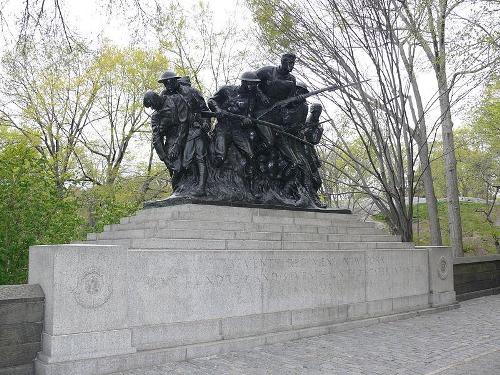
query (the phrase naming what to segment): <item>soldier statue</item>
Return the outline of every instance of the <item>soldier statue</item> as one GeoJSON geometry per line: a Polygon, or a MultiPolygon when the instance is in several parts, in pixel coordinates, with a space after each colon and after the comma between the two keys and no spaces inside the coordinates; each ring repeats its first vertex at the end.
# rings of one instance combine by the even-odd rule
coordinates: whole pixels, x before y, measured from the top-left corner
{"type": "Polygon", "coordinates": [[[196,165],[198,181],[197,187],[190,193],[194,196],[203,196],[206,192],[206,183],[208,174],[206,161],[208,141],[207,134],[210,127],[210,121],[202,116],[201,111],[208,111],[205,101],[199,91],[189,86],[181,86],[178,75],[168,70],[161,75],[158,81],[166,86],[159,96],[159,101],[154,95],[147,93],[144,99],[144,105],[155,109],[152,118],[153,144],[160,159],[165,162],[172,178],[172,185],[174,192],[177,190],[180,177],[190,167],[196,165]]]}
{"type": "Polygon", "coordinates": [[[295,53],[282,54],[279,66],[266,66],[254,71],[244,72],[240,77],[240,85],[224,85],[208,101],[208,105],[199,91],[193,87],[189,76],[180,77],[172,71],[165,71],[157,82],[164,84],[164,89],[159,95],[149,90],[144,97],[144,106],[155,109],[151,117],[154,148],[171,173],[174,196],[180,198],[206,197],[203,201],[220,201],[275,204],[297,207],[324,207],[318,195],[322,182],[319,171],[321,163],[315,147],[320,141],[323,131],[319,119],[323,108],[318,104],[308,105],[307,98],[320,93],[354,85],[363,82],[350,83],[344,86],[334,85],[312,90],[292,74],[296,59],[295,53]],[[211,129],[211,120],[216,117],[215,129],[211,129]]]}
{"type": "Polygon", "coordinates": [[[269,99],[271,104],[294,95],[296,84],[296,78],[291,73],[293,70],[296,58],[294,53],[289,52],[282,55],[281,59],[281,63],[278,67],[268,66],[261,68],[256,72],[257,76],[260,78],[261,82],[260,86],[263,92],[269,99]]]}
{"type": "MultiPolygon", "coordinates": [[[[314,146],[303,144],[304,149],[305,159],[309,169],[310,175],[306,177],[305,185],[313,199],[314,203],[319,207],[326,207],[319,199],[318,192],[322,184],[322,180],[318,169],[321,167],[321,162],[314,146]]],[[[316,103],[311,105],[309,117],[308,117],[303,130],[302,133],[306,141],[313,145],[319,144],[323,133],[323,129],[319,122],[319,119],[322,112],[322,107],[320,103],[316,103]]]]}
{"type": "Polygon", "coordinates": [[[257,86],[260,81],[254,72],[249,71],[241,75],[241,85],[237,86],[227,85],[218,90],[208,101],[208,105],[213,112],[215,112],[218,122],[215,130],[214,149],[214,159],[217,166],[221,166],[226,158],[229,145],[232,144],[242,153],[249,164],[254,158],[254,153],[251,146],[250,137],[250,128],[253,122],[249,119],[243,120],[229,116],[231,113],[251,117],[253,117],[259,101],[257,94],[257,86]]]}

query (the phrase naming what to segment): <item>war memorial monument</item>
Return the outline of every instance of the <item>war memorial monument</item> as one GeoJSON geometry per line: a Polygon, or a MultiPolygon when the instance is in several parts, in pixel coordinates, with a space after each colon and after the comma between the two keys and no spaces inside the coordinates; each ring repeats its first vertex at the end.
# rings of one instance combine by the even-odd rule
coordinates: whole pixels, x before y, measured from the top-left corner
{"type": "Polygon", "coordinates": [[[222,87],[207,100],[190,84],[189,79],[167,70],[158,81],[164,86],[161,92],[146,92],[143,105],[153,110],[151,122],[154,148],[170,173],[173,195],[164,201],[147,202],[141,211],[105,228],[104,233],[90,234],[86,242],[63,245],[34,246],[30,248],[29,283],[40,284],[45,295],[45,311],[42,348],[35,362],[36,375],[105,374],[242,349],[278,342],[342,331],[354,327],[413,316],[455,304],[451,252],[448,247],[416,247],[382,231],[369,222],[363,222],[348,210],[325,208],[318,194],[321,185],[320,162],[315,146],[319,144],[323,131],[320,121],[322,106],[307,101],[318,92],[343,88],[333,86],[312,92],[292,75],[296,55],[286,52],[278,65],[242,73],[240,85],[222,87]]]}

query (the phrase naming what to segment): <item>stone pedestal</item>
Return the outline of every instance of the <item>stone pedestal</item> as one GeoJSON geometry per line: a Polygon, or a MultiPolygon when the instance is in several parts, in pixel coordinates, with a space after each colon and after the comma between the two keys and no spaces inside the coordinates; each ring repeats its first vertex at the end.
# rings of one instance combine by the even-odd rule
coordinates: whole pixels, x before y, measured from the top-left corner
{"type": "Polygon", "coordinates": [[[40,284],[46,296],[45,304],[44,331],[42,335],[42,351],[38,356],[39,361],[50,363],[70,362],[75,360],[96,358],[136,352],[136,350],[131,344],[131,333],[127,317],[127,249],[123,246],[98,245],[76,245],[34,246],[30,248],[29,271],[29,284],[40,284]]]}
{"type": "Polygon", "coordinates": [[[121,224],[108,226],[104,233],[90,235],[86,244],[31,247],[29,283],[39,283],[46,294],[45,324],[42,347],[36,363],[37,374],[103,374],[252,347],[269,343],[335,332],[357,326],[406,317],[455,304],[449,248],[416,248],[380,231],[371,223],[364,223],[349,214],[192,205],[145,209],[133,217],[123,219],[121,224]]]}

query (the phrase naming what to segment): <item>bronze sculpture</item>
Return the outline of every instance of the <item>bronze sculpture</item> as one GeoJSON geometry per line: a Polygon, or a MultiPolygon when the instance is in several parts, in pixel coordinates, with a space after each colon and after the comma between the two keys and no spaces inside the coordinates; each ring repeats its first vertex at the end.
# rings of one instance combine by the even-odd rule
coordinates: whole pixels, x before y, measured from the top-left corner
{"type": "Polygon", "coordinates": [[[310,106],[305,99],[320,92],[339,88],[334,86],[310,92],[305,84],[295,78],[292,73],[295,61],[294,53],[287,53],[282,56],[279,67],[264,67],[255,72],[250,71],[242,74],[240,85],[221,87],[208,101],[208,107],[199,91],[192,87],[189,77],[181,77],[170,71],[164,72],[158,81],[166,86],[159,95],[150,91],[145,94],[144,105],[153,109],[152,119],[153,145],[160,159],[166,164],[172,179],[173,196],[168,199],[202,199],[208,202],[245,203],[314,208],[325,207],[317,194],[321,186],[320,163],[315,147],[320,141],[322,130],[319,121],[322,107],[317,103],[310,106]],[[215,126],[211,130],[211,117],[216,119],[215,126]]]}

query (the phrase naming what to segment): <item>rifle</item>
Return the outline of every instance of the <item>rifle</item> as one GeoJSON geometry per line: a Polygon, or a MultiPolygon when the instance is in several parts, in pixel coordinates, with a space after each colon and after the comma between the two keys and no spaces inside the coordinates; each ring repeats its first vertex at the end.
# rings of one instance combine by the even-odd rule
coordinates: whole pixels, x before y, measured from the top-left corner
{"type": "MultiPolygon", "coordinates": [[[[290,128],[293,129],[302,130],[306,128],[306,126],[307,122],[303,123],[302,123],[297,126],[290,128]]],[[[328,119],[326,120],[320,121],[316,123],[314,123],[316,127],[317,126],[327,122],[331,122],[333,120],[328,119]]]]}
{"type": "MultiPolygon", "coordinates": [[[[277,133],[282,134],[288,137],[296,140],[302,143],[310,146],[315,147],[315,145],[301,138],[289,133],[282,127],[276,124],[272,123],[262,120],[249,117],[242,115],[234,114],[230,112],[225,111],[221,111],[224,115],[230,117],[237,118],[241,120],[247,119],[258,124],[266,126],[276,131],[277,133]]],[[[201,114],[207,116],[212,117],[216,117],[216,113],[209,111],[202,111],[201,114]]]]}
{"type": "Polygon", "coordinates": [[[276,108],[282,107],[292,103],[298,102],[304,100],[309,97],[327,91],[333,91],[369,81],[370,80],[362,80],[364,81],[355,82],[340,86],[341,85],[333,85],[329,86],[316,90],[311,91],[308,93],[299,95],[282,100],[275,103],[270,107],[263,110],[256,116],[258,120],[259,119],[276,108]]]}

